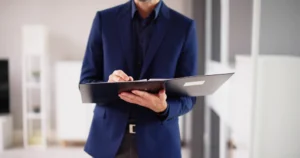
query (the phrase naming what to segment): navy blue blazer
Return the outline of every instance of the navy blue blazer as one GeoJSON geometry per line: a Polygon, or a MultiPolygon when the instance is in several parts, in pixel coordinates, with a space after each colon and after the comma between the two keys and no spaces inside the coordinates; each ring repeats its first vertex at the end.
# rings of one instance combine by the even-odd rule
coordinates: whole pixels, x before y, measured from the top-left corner
{"type": "MultiPolygon", "coordinates": [[[[133,46],[131,9],[131,5],[128,1],[127,3],[108,9],[98,12],[95,16],[90,34],[85,55],[83,61],[80,83],[99,82],[108,81],[109,76],[115,70],[123,70],[127,75],[132,75],[134,69],[133,46]]],[[[196,75],[197,71],[197,44],[195,26],[194,21],[169,8],[162,2],[161,12],[154,27],[153,34],[151,38],[148,51],[146,53],[140,76],[141,79],[158,78],[169,78],[182,77],[196,75]]],[[[138,154],[140,158],[181,158],[180,136],[178,120],[178,116],[185,114],[191,110],[195,102],[195,98],[187,97],[168,97],[167,101],[169,110],[165,119],[161,120],[156,113],[143,107],[138,106],[136,115],[137,120],[136,131],[137,144],[138,154]]],[[[85,147],[85,151],[92,156],[96,158],[114,158],[122,140],[125,130],[129,114],[129,103],[119,100],[108,104],[96,105],[88,139],[85,147]]]]}

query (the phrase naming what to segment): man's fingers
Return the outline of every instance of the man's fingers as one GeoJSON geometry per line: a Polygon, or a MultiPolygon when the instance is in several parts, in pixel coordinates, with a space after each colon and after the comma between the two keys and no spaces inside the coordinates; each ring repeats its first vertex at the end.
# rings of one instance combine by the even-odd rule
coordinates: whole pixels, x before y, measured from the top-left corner
{"type": "Polygon", "coordinates": [[[122,93],[118,96],[120,96],[120,98],[128,102],[141,105],[144,105],[144,99],[136,95],[128,93],[122,93]]]}
{"type": "Polygon", "coordinates": [[[120,98],[125,101],[129,103],[135,104],[134,101],[129,98],[125,96],[121,96],[120,94],[120,98]]]}
{"type": "Polygon", "coordinates": [[[134,81],[133,77],[129,76],[129,81],[134,81]]]}
{"type": "Polygon", "coordinates": [[[125,81],[129,81],[129,79],[130,79],[128,75],[126,74],[121,70],[116,70],[112,73],[115,75],[120,77],[125,81]]]}
{"type": "Polygon", "coordinates": [[[119,82],[132,81],[134,80],[133,77],[129,76],[126,74],[121,70],[115,70],[109,77],[108,83],[109,82],[119,82]]]}
{"type": "Polygon", "coordinates": [[[126,81],[124,79],[118,76],[114,75],[110,75],[109,77],[109,81],[112,82],[119,82],[126,81]]]}
{"type": "Polygon", "coordinates": [[[153,97],[151,94],[144,91],[133,90],[132,93],[136,95],[146,99],[151,99],[149,98],[153,97]]]}
{"type": "Polygon", "coordinates": [[[130,76],[129,76],[126,74],[121,70],[115,70],[109,77],[109,82],[120,82],[129,81],[133,81],[133,78],[130,76]]]}

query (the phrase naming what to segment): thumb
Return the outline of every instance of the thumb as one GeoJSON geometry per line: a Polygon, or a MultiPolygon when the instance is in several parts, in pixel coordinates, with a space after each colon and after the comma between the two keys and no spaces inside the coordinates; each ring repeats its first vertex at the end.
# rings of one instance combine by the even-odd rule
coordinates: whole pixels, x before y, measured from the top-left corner
{"type": "Polygon", "coordinates": [[[166,99],[166,93],[165,89],[161,89],[163,90],[160,90],[158,94],[159,98],[164,99],[166,99]]]}

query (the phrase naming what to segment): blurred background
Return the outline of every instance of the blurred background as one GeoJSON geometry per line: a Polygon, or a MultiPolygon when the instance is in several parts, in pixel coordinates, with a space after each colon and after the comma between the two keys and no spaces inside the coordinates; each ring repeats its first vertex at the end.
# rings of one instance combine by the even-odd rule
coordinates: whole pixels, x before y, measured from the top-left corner
{"type": "MultiPolygon", "coordinates": [[[[229,72],[235,72],[235,75],[214,94],[206,97],[199,97],[193,111],[180,118],[180,124],[183,158],[300,158],[300,122],[300,54],[300,0],[163,0],[168,6],[189,17],[196,21],[199,47],[199,74],[211,74],[229,72]]],[[[57,157],[88,158],[89,156],[82,151],[90,126],[94,105],[82,105],[78,87],[80,68],[93,18],[98,10],[105,9],[126,2],[126,0],[0,0],[0,158],[44,158],[57,157]]]]}

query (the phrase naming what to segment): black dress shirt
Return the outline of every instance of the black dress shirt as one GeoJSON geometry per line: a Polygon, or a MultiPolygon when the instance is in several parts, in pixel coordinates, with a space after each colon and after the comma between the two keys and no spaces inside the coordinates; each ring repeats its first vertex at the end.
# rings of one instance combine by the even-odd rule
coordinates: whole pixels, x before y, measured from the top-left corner
{"type": "MultiPolygon", "coordinates": [[[[148,48],[153,32],[153,31],[155,24],[156,19],[158,18],[161,6],[161,1],[159,2],[151,14],[146,18],[145,19],[141,17],[139,13],[133,0],[132,1],[131,9],[132,13],[132,26],[133,32],[132,30],[133,36],[133,45],[134,51],[135,61],[137,61],[135,67],[135,71],[133,75],[134,80],[138,80],[140,77],[141,70],[143,65],[143,58],[144,58],[148,48]]],[[[130,109],[130,119],[134,119],[135,117],[135,105],[132,105],[130,109]]]]}

